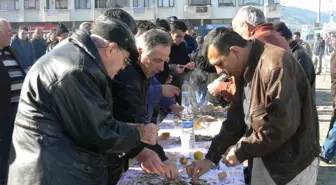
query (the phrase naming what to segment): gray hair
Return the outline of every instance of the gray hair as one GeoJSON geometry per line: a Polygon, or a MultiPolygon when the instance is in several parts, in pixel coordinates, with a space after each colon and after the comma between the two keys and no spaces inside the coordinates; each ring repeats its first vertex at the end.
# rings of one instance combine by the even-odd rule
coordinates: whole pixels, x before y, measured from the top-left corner
{"type": "Polygon", "coordinates": [[[6,23],[10,22],[9,21],[3,18],[0,18],[0,32],[4,33],[5,22],[6,23]]]}
{"type": "MultiPolygon", "coordinates": [[[[241,8],[240,8],[237,13],[234,19],[235,24],[240,24],[242,25],[244,22],[245,21],[254,27],[256,27],[267,22],[264,14],[262,10],[256,7],[252,6],[245,6],[241,8]]],[[[236,25],[239,26],[241,26],[240,25],[236,25]]]]}
{"type": "Polygon", "coordinates": [[[90,35],[90,36],[92,40],[97,48],[107,48],[109,46],[110,42],[103,38],[103,37],[93,34],[90,35]]]}
{"type": "Polygon", "coordinates": [[[171,46],[172,42],[170,35],[166,32],[162,30],[158,29],[152,29],[148,31],[147,31],[138,37],[136,39],[136,44],[137,48],[141,48],[142,50],[142,55],[147,56],[152,54],[155,47],[159,45],[161,45],[169,47],[171,46]]]}

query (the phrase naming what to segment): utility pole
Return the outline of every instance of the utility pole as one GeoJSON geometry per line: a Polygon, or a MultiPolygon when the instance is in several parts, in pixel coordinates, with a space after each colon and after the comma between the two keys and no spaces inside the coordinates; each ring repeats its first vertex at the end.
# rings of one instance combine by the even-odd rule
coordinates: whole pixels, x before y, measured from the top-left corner
{"type": "Polygon", "coordinates": [[[152,4],[154,13],[154,22],[155,22],[157,18],[156,11],[156,7],[157,7],[156,3],[157,1],[156,0],[152,0],[152,4]]]}
{"type": "Polygon", "coordinates": [[[318,8],[317,21],[318,26],[320,27],[321,15],[321,0],[317,0],[319,1],[318,8]]]}

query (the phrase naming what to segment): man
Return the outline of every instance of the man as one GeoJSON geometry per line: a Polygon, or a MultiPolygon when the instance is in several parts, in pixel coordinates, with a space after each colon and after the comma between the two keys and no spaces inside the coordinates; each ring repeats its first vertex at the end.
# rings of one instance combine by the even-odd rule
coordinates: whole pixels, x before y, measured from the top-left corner
{"type": "Polygon", "coordinates": [[[48,52],[52,50],[56,45],[67,38],[68,38],[69,34],[69,31],[67,27],[62,23],[58,23],[57,28],[56,26],[55,36],[56,36],[54,41],[51,42],[48,46],[47,50],[48,52]]]}
{"type": "Polygon", "coordinates": [[[313,60],[315,68],[316,72],[317,71],[316,75],[317,75],[321,74],[322,70],[322,63],[323,57],[325,50],[325,42],[321,36],[320,37],[320,33],[317,33],[316,35],[316,39],[314,43],[313,50],[313,60]]]}
{"type": "Polygon", "coordinates": [[[137,34],[136,32],[135,37],[137,37],[141,35],[145,32],[151,29],[157,28],[156,27],[156,25],[150,21],[146,20],[139,20],[139,22],[138,20],[136,24],[137,30],[137,34]]]}
{"type": "MultiPolygon", "coordinates": [[[[243,38],[248,39],[258,39],[264,42],[269,43],[282,48],[289,52],[292,52],[287,42],[274,28],[273,24],[267,23],[266,18],[262,10],[258,8],[251,6],[245,6],[240,8],[237,13],[232,22],[232,26],[234,31],[240,34],[243,38]]],[[[228,94],[229,98],[232,91],[234,94],[236,91],[233,82],[234,78],[228,82],[215,81],[208,86],[209,92],[214,95],[221,93],[228,94]]]]}
{"type": "Polygon", "coordinates": [[[289,52],[291,52],[290,48],[288,44],[284,38],[274,29],[274,25],[270,23],[266,23],[267,21],[265,16],[262,10],[256,7],[250,6],[246,6],[239,9],[236,15],[232,21],[233,30],[240,34],[243,38],[247,39],[251,39],[255,38],[260,40],[280,47],[284,49],[289,52]]]}
{"type": "Polygon", "coordinates": [[[297,41],[297,43],[301,45],[302,47],[306,49],[306,50],[310,56],[311,57],[313,56],[312,53],[310,45],[302,40],[301,37],[301,33],[299,32],[294,32],[293,35],[293,39],[297,41]]]}
{"type": "Polygon", "coordinates": [[[21,65],[27,73],[28,69],[29,70],[34,63],[34,53],[32,45],[29,41],[28,36],[28,28],[20,25],[18,33],[14,39],[12,40],[11,45],[12,48],[15,49],[18,54],[19,58],[19,62],[21,62],[21,65]]]}
{"type": "Polygon", "coordinates": [[[336,122],[335,124],[336,116],[336,106],[335,108],[336,102],[336,52],[335,49],[331,55],[331,62],[330,60],[331,68],[331,92],[333,104],[333,111],[327,136],[327,137],[323,145],[321,154],[320,155],[320,159],[326,163],[330,163],[330,162],[336,154],[336,122]]]}
{"type": "Polygon", "coordinates": [[[315,77],[316,77],[313,63],[311,58],[305,49],[295,40],[293,40],[293,36],[291,31],[289,29],[285,24],[284,22],[279,22],[274,25],[276,30],[287,40],[292,51],[293,56],[294,56],[301,65],[306,75],[310,85],[311,85],[312,92],[315,93],[315,77]]]}
{"type": "Polygon", "coordinates": [[[107,154],[112,153],[121,154],[141,145],[140,142],[155,144],[157,137],[157,127],[153,124],[130,126],[135,124],[116,121],[112,116],[113,106],[112,94],[108,82],[125,66],[130,53],[136,53],[133,34],[125,24],[117,20],[95,22],[93,26],[91,36],[80,30],[74,34],[64,42],[43,57],[33,66],[24,82],[13,135],[13,149],[11,154],[8,180],[8,184],[15,185],[47,184],[51,185],[68,184],[78,184],[85,185],[98,184],[107,185],[107,154]]]}
{"type": "Polygon", "coordinates": [[[14,121],[17,110],[18,101],[20,94],[21,88],[25,75],[24,71],[19,62],[19,58],[15,51],[11,48],[10,44],[12,33],[12,29],[10,23],[6,20],[0,18],[0,88],[1,86],[0,95],[0,157],[0,185],[2,185],[6,183],[8,164],[8,160],[11,143],[12,134],[14,125],[14,121]]]}
{"type": "Polygon", "coordinates": [[[219,74],[225,73],[235,77],[237,90],[228,113],[228,118],[224,121],[220,132],[213,140],[209,150],[204,160],[198,161],[187,167],[187,171],[194,179],[199,177],[210,169],[213,163],[217,164],[220,160],[222,155],[227,151],[224,161],[228,166],[235,166],[248,159],[253,158],[252,185],[286,185],[303,184],[312,185],[316,183],[319,162],[317,157],[320,151],[319,142],[319,128],[316,107],[310,86],[300,65],[291,54],[280,48],[257,40],[245,40],[237,33],[225,28],[218,28],[211,31],[207,36],[205,43],[205,50],[210,61],[216,68],[219,74]]]}
{"type": "Polygon", "coordinates": [[[187,31],[186,29],[184,39],[187,44],[188,48],[188,54],[190,54],[197,51],[197,46],[198,48],[197,42],[194,36],[194,32],[192,28],[187,28],[187,31]]]}
{"type": "Polygon", "coordinates": [[[41,57],[46,53],[46,47],[47,49],[46,42],[43,37],[43,33],[42,29],[38,28],[37,27],[33,35],[33,39],[31,41],[34,53],[34,59],[35,61],[39,59],[41,57]]]}
{"type": "MultiPolygon", "coordinates": [[[[134,158],[142,163],[142,167],[146,172],[164,174],[165,172],[164,167],[163,169],[163,164],[159,157],[155,152],[151,150],[146,148],[142,150],[143,146],[138,149],[133,151],[128,155],[126,157],[124,152],[122,155],[118,154],[109,154],[108,159],[108,171],[109,175],[108,184],[112,185],[116,184],[119,180],[124,170],[128,168],[128,158],[134,158]]],[[[99,16],[95,21],[113,20],[116,19],[120,20],[126,24],[131,30],[133,34],[137,33],[136,23],[130,14],[121,9],[109,9],[99,16]]],[[[138,52],[130,54],[130,61],[137,61],[139,56],[138,52]]],[[[110,81],[109,84],[114,96],[115,86],[116,86],[113,81],[110,81]]],[[[129,114],[126,118],[127,119],[132,118],[133,114],[129,114]]],[[[126,111],[132,111],[128,106],[126,111]]],[[[146,123],[142,118],[140,123],[146,123]]],[[[147,117],[147,115],[142,115],[139,113],[138,115],[147,117]]],[[[114,101],[114,107],[116,104],[114,101]]],[[[117,113],[113,113],[117,115],[117,113]]],[[[127,90],[127,88],[124,89],[127,90]]]]}
{"type": "MultiPolygon", "coordinates": [[[[169,109],[176,114],[179,115],[183,109],[184,108],[176,104],[173,98],[180,93],[180,90],[175,86],[168,84],[161,84],[154,75],[153,77],[151,77],[150,87],[147,96],[148,102],[147,100],[148,106],[148,118],[149,122],[152,122],[153,110],[155,107],[159,105],[161,107],[165,110],[169,109]]],[[[140,36],[145,33],[145,32],[156,28],[156,25],[150,21],[144,20],[137,22],[137,31],[136,38],[140,36]]],[[[153,124],[157,122],[157,120],[153,120],[153,124]]]]}
{"type": "MultiPolygon", "coordinates": [[[[171,49],[169,65],[171,71],[177,70],[175,74],[173,74],[173,79],[172,84],[180,88],[181,88],[185,79],[187,79],[186,75],[189,71],[194,69],[196,65],[192,62],[190,62],[190,59],[188,55],[188,47],[186,43],[184,41],[185,32],[187,28],[186,24],[182,21],[180,20],[176,20],[170,24],[171,28],[170,34],[172,38],[173,42],[171,49]]],[[[176,102],[180,104],[181,106],[181,93],[180,95],[176,97],[176,102]]]]}
{"type": "MultiPolygon", "coordinates": [[[[168,33],[158,29],[152,29],[137,37],[136,43],[139,53],[138,60],[131,61],[129,66],[115,77],[112,85],[114,98],[114,106],[118,107],[118,109],[114,109],[114,115],[116,119],[122,120],[128,122],[137,122],[145,124],[149,123],[148,114],[148,94],[152,77],[159,72],[163,70],[164,64],[169,58],[171,43],[171,39],[168,33]]],[[[169,178],[175,179],[177,176],[177,168],[175,163],[169,161],[162,148],[159,144],[154,145],[156,146],[144,145],[130,152],[124,157],[118,160],[127,162],[129,158],[133,158],[137,155],[140,155],[150,150],[156,151],[151,156],[155,168],[153,172],[156,173],[162,173],[169,178]],[[164,165],[164,171],[162,172],[154,164],[162,161],[164,165]]]]}

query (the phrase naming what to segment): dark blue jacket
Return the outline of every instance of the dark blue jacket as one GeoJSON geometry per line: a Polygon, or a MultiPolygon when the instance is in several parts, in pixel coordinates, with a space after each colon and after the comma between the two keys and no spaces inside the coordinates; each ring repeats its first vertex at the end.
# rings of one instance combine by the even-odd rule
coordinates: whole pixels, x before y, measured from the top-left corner
{"type": "Polygon", "coordinates": [[[27,69],[34,64],[34,53],[32,45],[27,38],[24,45],[23,46],[20,44],[20,40],[16,37],[12,40],[11,45],[11,46],[18,54],[20,63],[23,68],[23,69],[27,69]]]}
{"type": "Polygon", "coordinates": [[[184,38],[185,42],[187,43],[188,49],[188,54],[193,53],[191,52],[196,52],[197,48],[198,47],[197,42],[195,38],[187,34],[186,34],[184,38]]]}
{"type": "Polygon", "coordinates": [[[36,38],[38,39],[33,39],[32,42],[32,46],[33,48],[35,61],[37,60],[46,53],[47,46],[45,41],[42,39],[40,39],[36,38]]]}
{"type": "Polygon", "coordinates": [[[148,104],[148,117],[149,121],[151,120],[153,112],[153,110],[156,105],[158,105],[163,108],[163,109],[168,110],[171,105],[175,103],[174,99],[172,98],[166,97],[162,95],[162,88],[160,82],[155,78],[157,77],[152,77],[151,79],[150,86],[147,98],[148,104]]]}

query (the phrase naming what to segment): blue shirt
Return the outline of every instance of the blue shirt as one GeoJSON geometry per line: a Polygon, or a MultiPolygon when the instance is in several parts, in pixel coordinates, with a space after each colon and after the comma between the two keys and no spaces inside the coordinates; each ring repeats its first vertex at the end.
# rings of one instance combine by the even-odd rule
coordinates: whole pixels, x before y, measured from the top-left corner
{"type": "Polygon", "coordinates": [[[168,110],[171,105],[175,103],[174,99],[172,98],[167,97],[163,96],[162,91],[162,87],[160,83],[156,78],[157,77],[152,77],[151,80],[149,89],[147,97],[148,105],[148,118],[150,123],[152,116],[154,107],[157,105],[161,106],[163,109],[168,110]]]}

